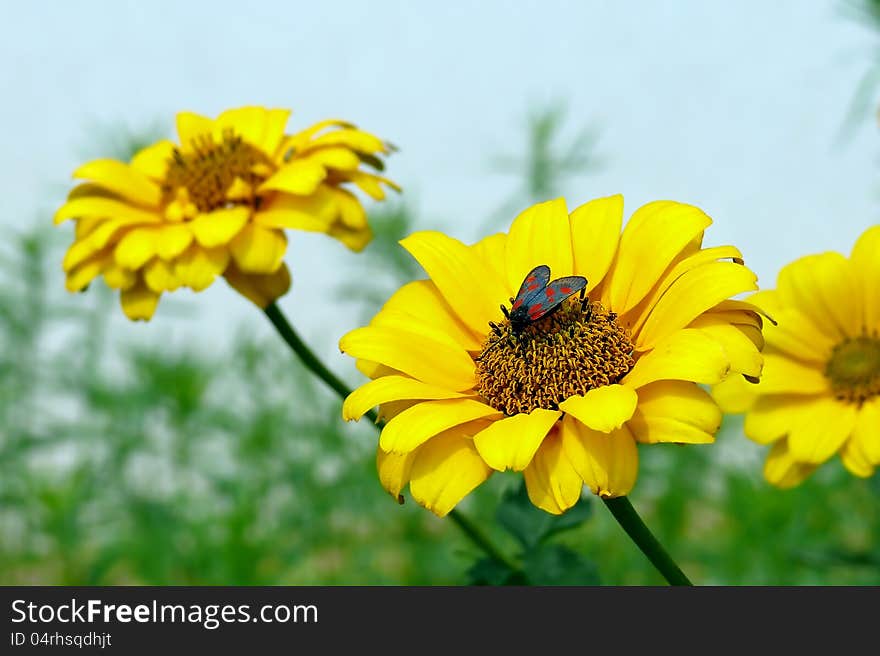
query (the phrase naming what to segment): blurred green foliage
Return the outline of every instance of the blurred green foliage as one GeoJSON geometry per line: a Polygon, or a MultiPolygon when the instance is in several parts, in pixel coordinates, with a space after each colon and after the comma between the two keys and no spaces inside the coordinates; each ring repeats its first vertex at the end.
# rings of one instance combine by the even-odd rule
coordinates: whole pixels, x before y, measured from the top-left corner
{"type": "MultiPolygon", "coordinates": [[[[40,227],[4,238],[0,253],[0,584],[105,585],[128,584],[185,585],[588,584],[659,585],[665,583],[598,500],[587,492],[578,507],[561,517],[549,516],[529,504],[519,474],[496,474],[458,506],[516,565],[515,570],[486,557],[450,519],[439,519],[409,500],[400,506],[380,488],[375,471],[376,432],[367,422],[347,426],[340,418],[340,400],[308,375],[279,339],[254,337],[250,326],[241,326],[228,353],[140,342],[128,324],[113,325],[118,303],[101,283],[74,297],[58,287],[63,231],[40,227]]],[[[775,490],[761,479],[764,450],[744,439],[739,418],[728,418],[714,446],[655,445],[641,448],[639,480],[630,500],[694,583],[728,585],[880,584],[880,481],[854,479],[835,460],[795,490],[775,490]]],[[[397,242],[418,223],[416,210],[402,202],[372,215],[376,238],[360,258],[377,272],[374,288],[353,279],[339,291],[356,288],[367,320],[397,286],[421,274],[397,242]]],[[[531,195],[592,161],[592,137],[558,152],[553,137],[563,114],[538,111],[529,124],[522,190],[531,195]]],[[[252,322],[266,321],[255,309],[252,322]]]]}
{"type": "MultiPolygon", "coordinates": [[[[880,89],[880,41],[875,40],[872,51],[867,57],[869,63],[856,87],[851,100],[849,109],[841,127],[841,137],[845,138],[852,134],[856,128],[864,124],[866,119],[872,120],[876,123],[880,118],[880,111],[878,93],[880,89]]],[[[874,33],[875,39],[880,36],[880,0],[843,0],[839,6],[842,16],[853,22],[866,27],[874,33]]]]}

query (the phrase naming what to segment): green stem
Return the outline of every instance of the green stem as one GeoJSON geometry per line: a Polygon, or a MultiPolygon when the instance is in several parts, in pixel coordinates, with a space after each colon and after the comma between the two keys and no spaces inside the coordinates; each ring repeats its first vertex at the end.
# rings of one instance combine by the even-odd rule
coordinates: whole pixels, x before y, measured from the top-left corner
{"type": "MultiPolygon", "coordinates": [[[[273,301],[263,310],[282,338],[298,356],[306,367],[322,380],[344,400],[351,392],[345,384],[319,360],[299,336],[278,306],[273,301]]],[[[374,422],[376,418],[375,413],[366,413],[374,422]]]]}
{"type": "Polygon", "coordinates": [[[679,586],[691,586],[691,582],[674,561],[644,523],[626,496],[602,499],[611,513],[636,545],[663,576],[669,584],[679,586]]]}
{"type": "Polygon", "coordinates": [[[513,572],[517,572],[519,570],[518,566],[495,547],[484,533],[468,518],[459,511],[453,508],[447,516],[458,525],[461,530],[478,546],[485,551],[487,555],[498,563],[505,566],[513,572]]]}
{"type": "MultiPolygon", "coordinates": [[[[322,380],[344,400],[352,391],[319,360],[299,336],[276,304],[272,302],[263,310],[282,338],[298,356],[305,366],[322,380]]],[[[471,540],[494,560],[508,567],[514,572],[519,569],[497,549],[479,528],[459,511],[452,510],[448,515],[471,540]]],[[[382,427],[377,422],[377,413],[373,410],[366,413],[378,430],[382,427]]]]}

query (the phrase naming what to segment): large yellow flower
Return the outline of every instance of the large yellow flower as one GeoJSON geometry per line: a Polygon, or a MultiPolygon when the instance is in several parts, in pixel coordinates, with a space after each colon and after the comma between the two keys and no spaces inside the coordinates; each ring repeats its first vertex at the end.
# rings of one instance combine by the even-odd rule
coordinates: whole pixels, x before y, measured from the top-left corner
{"type": "Polygon", "coordinates": [[[495,234],[469,246],[438,232],[419,232],[400,242],[424,269],[430,279],[410,282],[393,295],[369,324],[342,337],[339,348],[357,359],[359,369],[373,379],[346,398],[342,415],[351,421],[378,405],[383,425],[376,462],[382,484],[396,498],[407,484],[415,500],[442,517],[494,471],[522,470],[532,503],[551,513],[560,514],[578,502],[584,482],[600,497],[625,496],[635,484],[638,462],[637,443],[711,443],[720,424],[720,410],[700,384],[715,384],[736,371],[754,378],[761,374],[761,320],[753,305],[729,297],[756,288],[756,276],[743,265],[740,252],[731,245],[702,249],[703,233],[712,220],[696,207],[669,201],[652,202],[635,211],[621,234],[624,201],[620,195],[591,201],[569,213],[562,198],[536,205],[517,216],[507,234],[495,234]],[[553,279],[573,274],[587,278],[587,303],[573,296],[556,313],[538,320],[516,336],[500,310],[536,265],[549,265],[553,279]]]}
{"type": "Polygon", "coordinates": [[[750,300],[767,310],[778,324],[766,326],[765,370],[759,385],[740,386],[735,379],[716,386],[714,393],[725,412],[746,413],[744,427],[745,434],[757,443],[771,445],[764,470],[767,481],[785,489],[799,484],[821,464],[837,453],[848,470],[856,476],[869,477],[880,462],[880,225],[867,230],[856,243],[849,258],[835,252],[810,255],[791,262],[779,272],[776,289],[758,292],[750,300]]]}
{"type": "Polygon", "coordinates": [[[82,291],[100,274],[111,288],[119,289],[122,307],[129,319],[151,319],[161,294],[184,286],[201,292],[220,274],[241,293],[263,308],[288,290],[291,278],[283,259],[286,249],[285,228],[326,233],[358,252],[372,239],[366,215],[350,184],[378,200],[385,198],[382,184],[397,188],[391,181],[361,168],[362,163],[381,171],[389,147],[382,140],[343,121],[328,119],[290,136],[284,133],[290,110],[244,107],[223,112],[214,120],[187,111],[177,114],[178,146],[165,139],[138,152],[128,164],[112,159],[95,160],[80,167],[72,175],[86,181],[73,189],[55,216],[55,224],[75,218],[75,238],[63,261],[68,291],[82,291]]]}

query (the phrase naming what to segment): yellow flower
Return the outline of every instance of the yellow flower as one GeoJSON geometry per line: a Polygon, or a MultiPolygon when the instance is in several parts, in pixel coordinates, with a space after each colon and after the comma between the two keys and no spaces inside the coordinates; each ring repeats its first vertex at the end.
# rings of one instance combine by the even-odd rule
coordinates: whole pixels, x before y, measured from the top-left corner
{"type": "Polygon", "coordinates": [[[361,168],[362,163],[381,171],[383,164],[380,156],[391,152],[387,143],[345,121],[327,120],[292,135],[284,134],[290,110],[243,107],[222,112],[215,120],[186,111],[177,115],[178,146],[165,139],[138,152],[128,164],[112,159],[95,160],[78,168],[72,176],[86,181],[74,188],[55,216],[56,224],[75,218],[75,237],[63,261],[68,291],[83,291],[99,274],[110,287],[119,290],[123,310],[131,320],[152,318],[161,293],[183,287],[202,292],[218,275],[262,308],[287,291],[291,280],[283,259],[287,244],[285,228],[326,233],[358,252],[372,239],[366,215],[350,184],[378,200],[384,199],[383,184],[397,189],[395,183],[361,168]]]}
{"type": "Polygon", "coordinates": [[[714,393],[725,412],[745,413],[744,431],[755,443],[771,445],[764,469],[765,478],[781,489],[796,486],[836,453],[848,470],[858,477],[869,477],[880,462],[880,225],[867,230],[857,241],[849,258],[835,252],[816,253],[796,260],[779,271],[776,289],[758,292],[750,300],[767,310],[778,324],[766,327],[765,369],[759,385],[741,386],[733,379],[715,387],[714,393]]]}
{"type": "Polygon", "coordinates": [[[418,232],[401,242],[430,278],[409,283],[396,292],[369,324],[342,337],[339,348],[357,359],[358,368],[373,380],[353,392],[343,404],[343,418],[353,421],[378,404],[383,425],[376,459],[381,483],[396,498],[407,484],[415,501],[442,516],[495,471],[522,471],[532,503],[551,513],[560,514],[578,502],[584,482],[601,497],[624,496],[634,487],[638,464],[637,443],[711,443],[722,419],[719,408],[700,384],[714,384],[736,371],[755,378],[761,374],[761,320],[753,306],[729,297],[756,288],[756,276],[742,264],[741,253],[731,245],[702,249],[703,233],[712,220],[696,207],[662,200],[638,208],[621,234],[624,201],[620,195],[590,201],[569,213],[562,198],[526,208],[513,222],[508,233],[491,235],[470,247],[439,232],[418,232]],[[536,265],[548,265],[553,279],[573,275],[586,277],[587,302],[573,296],[553,314],[538,320],[516,336],[500,309],[536,265]]]}

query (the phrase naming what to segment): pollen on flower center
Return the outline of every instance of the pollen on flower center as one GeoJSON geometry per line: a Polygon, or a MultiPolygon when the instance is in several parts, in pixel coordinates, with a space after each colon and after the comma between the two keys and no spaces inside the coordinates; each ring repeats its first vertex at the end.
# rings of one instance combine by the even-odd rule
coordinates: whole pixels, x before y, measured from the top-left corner
{"type": "Polygon", "coordinates": [[[877,337],[861,336],[844,340],[834,348],[825,370],[826,377],[830,380],[833,391],[838,398],[852,403],[861,404],[870,398],[880,394],[880,341],[877,337]]]}
{"type": "Polygon", "coordinates": [[[520,413],[528,413],[537,408],[558,409],[558,404],[574,395],[582,395],[592,389],[618,382],[634,366],[633,347],[628,334],[616,321],[615,313],[606,311],[599,302],[592,302],[584,312],[578,299],[571,299],[555,313],[531,324],[518,336],[513,334],[508,323],[501,323],[498,333],[492,332],[477,359],[477,390],[491,406],[510,416],[520,413]]]}
{"type": "MultiPolygon", "coordinates": [[[[209,135],[193,141],[191,151],[185,153],[175,148],[162,186],[163,204],[167,205],[183,198],[200,212],[208,212],[240,202],[257,202],[253,190],[275,171],[275,166],[266,154],[245,142],[230,130],[224,133],[219,143],[209,135]]],[[[189,215],[183,207],[184,214],[189,215]]]]}

